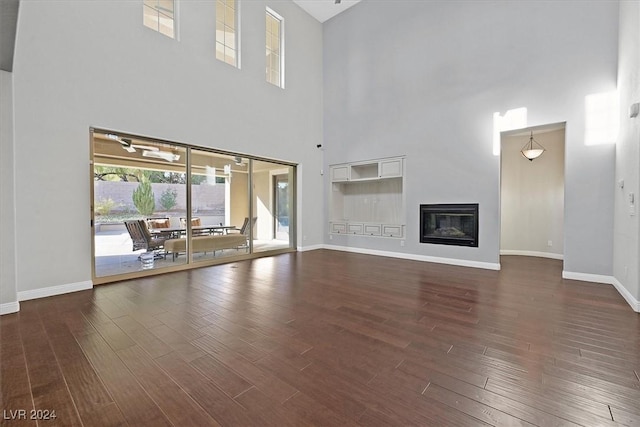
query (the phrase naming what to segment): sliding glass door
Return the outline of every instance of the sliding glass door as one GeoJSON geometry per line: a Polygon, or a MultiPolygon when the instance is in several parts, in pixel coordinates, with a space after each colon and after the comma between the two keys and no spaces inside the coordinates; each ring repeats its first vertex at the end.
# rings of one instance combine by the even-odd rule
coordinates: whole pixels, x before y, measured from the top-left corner
{"type": "Polygon", "coordinates": [[[249,227],[243,228],[244,221],[249,218],[248,175],[249,160],[241,157],[215,153],[191,148],[191,211],[192,261],[202,262],[249,254],[249,227]]]}
{"type": "MultiPolygon", "coordinates": [[[[161,268],[168,264],[163,247],[172,245],[170,240],[181,238],[179,216],[186,214],[186,151],[183,147],[131,138],[113,133],[93,133],[93,214],[94,236],[94,270],[96,278],[161,268]]],[[[182,258],[174,261],[179,264],[187,262],[182,258]]]]}
{"type": "Polygon", "coordinates": [[[262,252],[276,250],[290,249],[294,247],[293,233],[290,227],[292,216],[293,186],[289,184],[293,181],[294,167],[262,160],[255,160],[253,164],[252,172],[253,194],[253,204],[252,208],[254,225],[253,242],[254,252],[262,252]]]}
{"type": "Polygon", "coordinates": [[[103,130],[92,130],[92,176],[93,274],[95,284],[151,274],[158,271],[170,271],[251,257],[256,253],[263,255],[295,249],[294,208],[295,166],[233,153],[223,152],[103,130]]]}

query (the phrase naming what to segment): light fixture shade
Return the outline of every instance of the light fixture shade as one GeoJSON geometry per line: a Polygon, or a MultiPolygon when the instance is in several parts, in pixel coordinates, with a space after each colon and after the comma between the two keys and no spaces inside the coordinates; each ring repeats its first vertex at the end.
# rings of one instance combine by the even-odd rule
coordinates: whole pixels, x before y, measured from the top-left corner
{"type": "Polygon", "coordinates": [[[178,161],[180,159],[180,155],[175,154],[170,152],[162,151],[143,151],[142,154],[143,157],[148,157],[161,159],[170,162],[178,161]]]}
{"type": "Polygon", "coordinates": [[[533,139],[533,133],[532,131],[529,140],[521,150],[521,154],[530,161],[532,161],[542,155],[545,150],[543,146],[533,139]]]}
{"type": "Polygon", "coordinates": [[[523,148],[522,153],[524,157],[531,161],[536,158],[540,156],[545,150],[543,149],[530,149],[524,150],[523,148]]]}

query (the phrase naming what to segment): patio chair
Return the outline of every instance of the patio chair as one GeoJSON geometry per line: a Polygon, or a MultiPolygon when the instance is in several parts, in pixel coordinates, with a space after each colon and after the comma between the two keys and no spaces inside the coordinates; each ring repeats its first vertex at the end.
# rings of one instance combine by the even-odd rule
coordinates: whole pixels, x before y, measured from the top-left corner
{"type": "MultiPolygon", "coordinates": [[[[144,220],[126,220],[124,223],[131,237],[133,245],[132,251],[136,251],[142,249],[146,249],[147,252],[154,252],[162,249],[166,238],[158,237],[154,237],[150,234],[144,220]]],[[[165,254],[157,254],[161,256],[165,254]]]]}
{"type": "Polygon", "coordinates": [[[155,217],[151,218],[147,218],[146,221],[146,226],[150,229],[170,228],[170,218],[166,217],[155,217]]]}
{"type": "MultiPolygon", "coordinates": [[[[191,220],[191,226],[194,227],[198,227],[202,225],[201,220],[199,217],[192,217],[191,220]]],[[[193,236],[208,235],[210,231],[204,230],[193,230],[192,234],[193,236]]],[[[183,217],[179,218],[181,228],[185,229],[186,231],[187,225],[187,219],[183,217]]]]}
{"type": "MultiPolygon", "coordinates": [[[[246,241],[244,245],[238,246],[241,247],[248,247],[249,245],[248,238],[249,240],[249,230],[250,230],[249,226],[250,222],[248,217],[245,217],[242,227],[239,229],[232,229],[228,230],[228,233],[236,233],[244,235],[246,237],[246,241]]],[[[257,221],[257,217],[253,217],[251,221],[251,227],[254,228],[257,221]]]]}

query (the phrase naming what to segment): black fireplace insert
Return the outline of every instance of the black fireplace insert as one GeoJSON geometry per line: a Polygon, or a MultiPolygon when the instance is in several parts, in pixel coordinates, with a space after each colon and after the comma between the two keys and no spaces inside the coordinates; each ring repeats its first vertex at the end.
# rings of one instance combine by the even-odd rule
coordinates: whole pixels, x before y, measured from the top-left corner
{"type": "Polygon", "coordinates": [[[424,204],[420,206],[420,243],[426,243],[452,245],[478,247],[478,204],[424,204]]]}

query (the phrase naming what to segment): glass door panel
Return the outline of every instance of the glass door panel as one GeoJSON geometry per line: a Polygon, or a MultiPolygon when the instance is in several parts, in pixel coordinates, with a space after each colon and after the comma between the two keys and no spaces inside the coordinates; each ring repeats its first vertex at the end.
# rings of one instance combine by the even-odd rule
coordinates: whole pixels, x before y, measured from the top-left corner
{"type": "MultiPolygon", "coordinates": [[[[248,160],[238,157],[208,152],[203,150],[191,149],[191,216],[192,256],[193,262],[202,262],[249,254],[248,227],[243,227],[244,220],[249,217],[248,174],[248,160]]],[[[187,226],[187,218],[182,218],[183,223],[187,226]]]]}
{"type": "Polygon", "coordinates": [[[253,252],[261,252],[294,248],[294,234],[292,229],[293,193],[293,182],[294,167],[265,161],[252,161],[253,167],[252,173],[253,193],[253,252]]]}
{"type": "Polygon", "coordinates": [[[167,248],[171,247],[177,250],[182,234],[178,217],[186,215],[186,152],[184,148],[148,140],[107,133],[93,132],[93,187],[94,269],[96,277],[113,276],[183,264],[187,261],[185,256],[167,256],[167,248]]]}

